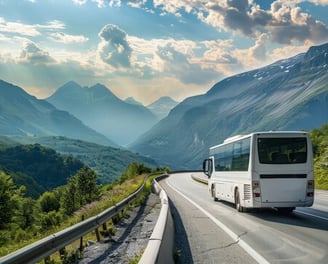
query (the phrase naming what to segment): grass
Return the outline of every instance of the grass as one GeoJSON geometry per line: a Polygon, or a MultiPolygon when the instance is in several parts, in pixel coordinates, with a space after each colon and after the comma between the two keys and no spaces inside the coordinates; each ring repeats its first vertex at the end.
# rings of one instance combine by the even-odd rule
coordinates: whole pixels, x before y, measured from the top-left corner
{"type": "MultiPolygon", "coordinates": [[[[6,245],[6,248],[1,248],[1,255],[3,256],[8,254],[35,242],[43,238],[62,230],[82,221],[82,217],[86,219],[98,214],[116,204],[124,199],[137,190],[141,185],[146,175],[144,174],[136,176],[121,183],[116,183],[104,186],[101,189],[102,196],[99,200],[86,205],[74,213],[73,216],[62,222],[61,225],[47,230],[47,232],[42,234],[35,234],[34,239],[21,240],[20,243],[15,243],[11,245],[6,245]]],[[[47,263],[72,263],[69,259],[73,260],[79,254],[75,252],[80,246],[80,241],[79,239],[66,247],[66,257],[67,261],[61,261],[59,253],[52,254],[51,259],[44,261],[47,263]]],[[[151,191],[152,180],[155,176],[155,175],[148,178],[144,188],[136,198],[129,206],[134,207],[143,204],[146,198],[151,191]]],[[[109,233],[114,233],[115,231],[113,220],[110,220],[106,222],[107,231],[99,229],[101,237],[105,236],[109,233]]],[[[96,240],[96,233],[93,231],[83,237],[83,242],[90,240],[96,240]]],[[[125,217],[129,208],[130,207],[126,207],[123,212],[119,213],[118,217],[125,217]]]]}
{"type": "MultiPolygon", "coordinates": [[[[116,204],[131,194],[138,189],[141,185],[145,176],[146,175],[140,175],[134,178],[113,186],[105,186],[103,190],[104,193],[99,201],[94,202],[85,206],[79,210],[74,214],[74,217],[69,220],[69,224],[73,224],[78,222],[84,215],[86,219],[100,213],[110,207],[116,204]]],[[[115,222],[124,217],[126,217],[128,211],[130,207],[141,205],[150,192],[151,185],[152,179],[156,176],[151,176],[147,181],[145,186],[143,190],[136,198],[133,203],[126,207],[123,211],[119,213],[117,217],[106,222],[107,228],[107,232],[103,230],[99,232],[101,239],[109,233],[114,234],[115,230],[114,222],[115,222]]],[[[68,254],[68,259],[75,259],[71,255],[77,254],[77,250],[80,246],[80,239],[71,244],[66,247],[67,252],[72,252],[68,254]]],[[[83,237],[83,242],[90,240],[97,240],[96,232],[94,231],[83,237]]],[[[53,263],[63,263],[58,253],[56,253],[51,256],[53,263]]]]}

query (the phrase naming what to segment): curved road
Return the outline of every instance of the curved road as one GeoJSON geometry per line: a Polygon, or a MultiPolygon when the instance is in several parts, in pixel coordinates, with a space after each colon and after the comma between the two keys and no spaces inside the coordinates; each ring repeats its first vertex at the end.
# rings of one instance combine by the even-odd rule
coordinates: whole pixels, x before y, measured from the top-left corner
{"type": "Polygon", "coordinates": [[[298,208],[291,214],[282,214],[273,209],[254,210],[246,213],[238,213],[232,204],[214,201],[209,194],[206,185],[195,181],[191,177],[191,173],[177,173],[160,182],[161,185],[167,193],[171,203],[171,207],[176,227],[176,243],[175,254],[179,257],[180,263],[311,263],[328,263],[328,191],[317,191],[313,208],[298,208]]]}

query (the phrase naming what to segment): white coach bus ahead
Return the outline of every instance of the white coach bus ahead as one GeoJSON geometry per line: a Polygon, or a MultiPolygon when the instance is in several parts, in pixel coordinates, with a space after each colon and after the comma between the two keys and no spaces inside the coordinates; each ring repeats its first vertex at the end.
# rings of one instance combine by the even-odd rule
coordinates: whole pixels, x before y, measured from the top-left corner
{"type": "Polygon", "coordinates": [[[307,207],[313,205],[314,193],[313,158],[312,146],[308,133],[304,132],[291,132],[278,131],[274,132],[258,132],[226,139],[223,144],[211,147],[209,151],[210,155],[209,159],[204,160],[203,167],[205,173],[209,177],[208,184],[208,189],[214,200],[223,200],[234,203],[238,211],[242,212],[249,208],[256,208],[273,207],[279,210],[289,212],[293,211],[297,207],[307,207]]]}

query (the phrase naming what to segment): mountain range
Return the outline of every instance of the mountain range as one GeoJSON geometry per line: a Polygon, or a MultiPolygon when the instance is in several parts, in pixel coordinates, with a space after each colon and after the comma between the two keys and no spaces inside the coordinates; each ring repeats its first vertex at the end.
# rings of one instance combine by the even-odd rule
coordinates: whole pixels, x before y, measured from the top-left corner
{"type": "Polygon", "coordinates": [[[310,130],[328,122],[328,43],[320,46],[311,47],[307,52],[272,64],[264,67],[229,77],[215,84],[207,93],[187,98],[170,110],[176,102],[169,98],[162,98],[153,104],[146,107],[131,98],[124,101],[118,98],[107,88],[100,84],[89,87],[82,87],[74,82],[70,82],[61,87],[46,100],[40,100],[28,94],[23,89],[0,80],[0,134],[20,136],[62,136],[108,146],[126,145],[130,150],[155,159],[160,166],[169,166],[174,169],[199,169],[202,161],[207,155],[209,147],[220,143],[226,138],[238,134],[244,134],[255,131],[280,130],[310,130]],[[164,110],[160,113],[161,103],[164,110]]]}
{"type": "Polygon", "coordinates": [[[225,138],[239,134],[244,134],[256,131],[279,130],[308,130],[319,127],[323,124],[328,122],[328,43],[320,46],[311,47],[307,52],[284,60],[278,61],[268,66],[229,77],[217,83],[205,94],[191,97],[186,99],[171,110],[170,114],[150,130],[129,146],[131,150],[139,152],[175,169],[199,169],[203,159],[208,156],[208,147],[222,143],[225,138]]]}
{"type": "Polygon", "coordinates": [[[46,99],[50,103],[59,109],[64,110],[69,112],[79,119],[88,126],[94,129],[119,145],[124,146],[132,142],[139,136],[151,128],[159,119],[147,108],[140,104],[126,102],[120,99],[111,92],[108,88],[103,85],[99,84],[89,87],[82,87],[75,82],[71,81],[62,86],[52,95],[46,99]]]}
{"type": "Polygon", "coordinates": [[[116,144],[104,136],[84,124],[78,119],[66,111],[59,110],[45,100],[40,100],[35,97],[28,94],[21,88],[1,80],[0,81],[0,135],[17,136],[63,136],[109,146],[117,146],[116,144]]]}

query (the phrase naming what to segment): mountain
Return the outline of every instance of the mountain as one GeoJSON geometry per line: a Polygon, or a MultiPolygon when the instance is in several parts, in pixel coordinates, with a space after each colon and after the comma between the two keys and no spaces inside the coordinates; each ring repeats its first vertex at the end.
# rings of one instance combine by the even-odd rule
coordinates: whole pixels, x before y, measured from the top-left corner
{"type": "Polygon", "coordinates": [[[123,146],[126,145],[148,130],[157,122],[157,118],[145,107],[141,105],[127,103],[115,96],[111,91],[101,84],[97,84],[91,87],[82,87],[74,82],[69,82],[61,87],[52,95],[48,98],[46,100],[58,108],[69,112],[97,131],[111,139],[118,144],[123,146]]]}
{"type": "Polygon", "coordinates": [[[165,165],[175,169],[200,169],[202,160],[207,157],[209,147],[223,142],[225,138],[235,135],[249,133],[254,131],[275,130],[308,130],[319,127],[323,124],[328,122],[328,44],[312,47],[307,52],[288,59],[279,61],[268,66],[233,76],[225,79],[217,83],[205,94],[188,98],[171,110],[170,114],[131,145],[130,149],[151,157],[165,165]]]}
{"type": "Polygon", "coordinates": [[[171,109],[172,109],[179,103],[175,101],[170,97],[166,96],[160,98],[151,104],[147,106],[148,109],[157,116],[159,120],[162,119],[168,115],[171,109]]]}
{"type": "Polygon", "coordinates": [[[47,148],[38,144],[30,145],[20,145],[12,146],[8,145],[6,146],[2,144],[0,151],[0,160],[1,168],[7,173],[11,175],[16,185],[19,186],[24,185],[26,188],[26,195],[36,198],[43,193],[58,186],[66,184],[69,177],[76,174],[78,170],[82,168],[84,164],[79,160],[70,156],[63,156],[53,150],[54,149],[47,148]]]}
{"type": "Polygon", "coordinates": [[[138,105],[143,106],[143,104],[139,102],[132,97],[129,97],[124,100],[127,104],[128,103],[134,105],[138,105]]]}
{"type": "MultiPolygon", "coordinates": [[[[124,172],[131,162],[142,163],[152,168],[158,167],[157,163],[151,159],[131,152],[127,150],[105,146],[79,140],[70,139],[61,136],[57,137],[35,137],[31,138],[13,137],[6,140],[26,145],[27,144],[38,144],[53,149],[61,154],[73,156],[87,165],[97,173],[97,182],[100,184],[105,184],[110,183],[118,179],[124,172]]],[[[0,150],[1,148],[1,142],[5,141],[4,138],[0,137],[0,150]]]]}
{"type": "Polygon", "coordinates": [[[21,88],[1,80],[0,81],[0,135],[33,136],[55,136],[59,135],[92,142],[105,145],[111,145],[116,145],[104,136],[86,126],[79,120],[67,112],[59,110],[45,100],[40,100],[28,94],[21,88]]]}

